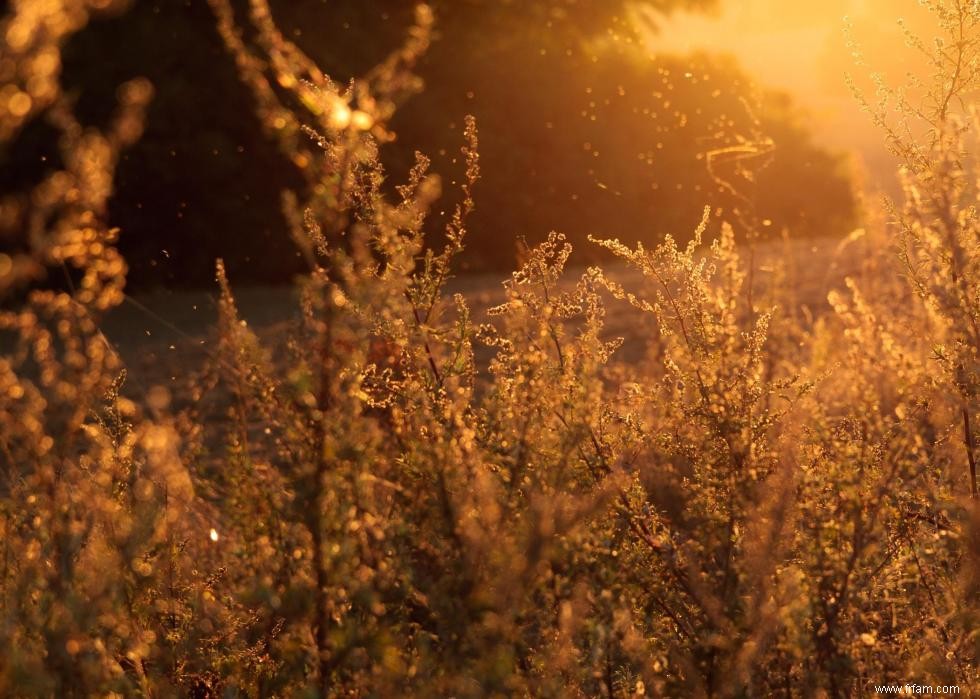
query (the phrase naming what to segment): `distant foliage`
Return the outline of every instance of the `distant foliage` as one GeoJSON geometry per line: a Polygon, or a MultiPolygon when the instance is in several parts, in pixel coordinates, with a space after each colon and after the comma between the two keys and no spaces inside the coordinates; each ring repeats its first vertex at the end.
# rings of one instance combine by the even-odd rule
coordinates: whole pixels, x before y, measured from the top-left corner
{"type": "MultiPolygon", "coordinates": [[[[616,235],[629,242],[660,240],[667,231],[685,238],[693,223],[690,213],[708,203],[728,213],[733,199],[714,188],[699,157],[726,140],[747,136],[752,125],[741,100],[759,104],[754,109],[778,148],[759,190],[761,219],[772,221],[761,233],[777,238],[785,227],[800,235],[844,234],[854,227],[857,213],[846,159],[810,140],[810,120],[782,98],[756,93],[746,73],[725,57],[658,55],[665,11],[702,10],[711,2],[610,0],[442,0],[431,4],[435,22],[429,46],[413,65],[412,86],[399,85],[399,107],[388,126],[398,137],[379,152],[383,164],[393,173],[409,171],[417,149],[432,157],[433,169],[450,179],[462,175],[455,160],[465,113],[480,120],[485,168],[479,207],[469,222],[473,234],[458,269],[508,273],[514,258],[513,240],[544,241],[552,227],[563,231],[574,246],[573,265],[609,260],[600,248],[586,244],[587,234],[616,235]],[[419,82],[426,88],[407,99],[419,82]]],[[[224,257],[229,271],[243,283],[286,283],[305,266],[291,245],[281,243],[292,224],[282,213],[280,190],[294,189],[302,200],[313,197],[309,169],[278,148],[281,138],[265,139],[251,88],[235,78],[236,64],[224,50],[208,2],[132,2],[130,12],[101,18],[70,38],[63,55],[65,86],[78,97],[76,113],[83,124],[106,124],[115,86],[139,74],[149,77],[156,87],[145,134],[120,165],[110,211],[115,224],[141,233],[122,237],[118,246],[133,270],[129,284],[134,290],[163,285],[210,285],[214,257],[224,257]],[[236,245],[229,250],[223,231],[236,229],[236,245]]],[[[269,0],[277,29],[340,87],[369,76],[379,58],[396,50],[415,21],[413,3],[397,0],[269,0]]],[[[35,155],[51,144],[50,134],[36,123],[0,163],[0,186],[19,184],[40,167],[35,155]]],[[[249,45],[254,40],[248,0],[230,3],[249,45]]],[[[431,210],[436,221],[454,204],[448,192],[431,210]]],[[[270,90],[281,97],[285,90],[270,73],[270,90]]]]}
{"type": "MultiPolygon", "coordinates": [[[[528,249],[485,318],[474,318],[464,297],[445,291],[465,246],[482,173],[476,120],[466,117],[457,155],[461,170],[435,246],[429,212],[444,187],[423,154],[391,190],[379,158],[400,100],[418,86],[412,69],[428,45],[435,18],[423,5],[405,45],[363,78],[339,87],[278,30],[265,0],[250,0],[247,17],[226,0],[210,0],[222,37],[256,99],[262,124],[303,171],[305,190],[282,195],[306,272],[297,282],[298,313],[276,342],[266,342],[240,317],[225,263],[216,262],[219,315],[214,354],[167,386],[129,385],[115,350],[98,328],[101,314],[124,300],[125,269],[104,211],[120,150],[138,137],[151,88],[144,80],[122,87],[117,124],[106,134],[79,126],[54,71],[55,94],[37,110],[61,130],[65,165],[27,199],[3,199],[11,230],[28,232],[14,254],[2,253],[0,397],[0,696],[364,696],[841,697],[874,693],[875,684],[957,685],[965,697],[980,690],[980,513],[976,483],[978,303],[972,108],[980,11],[957,0],[931,3],[945,41],[920,46],[935,77],[912,102],[914,89],[880,93],[899,102],[897,127],[886,103],[869,107],[903,161],[904,202],[868,209],[866,226],[841,242],[841,251],[863,256],[862,272],[830,295],[828,312],[816,318],[794,303],[792,270],[776,270],[768,287],[757,280],[754,247],[763,219],[754,199],[769,151],[763,129],[712,150],[709,179],[742,203],[714,241],[705,240],[715,212],[708,207],[688,244],[669,237],[652,248],[607,239],[593,242],[636,272],[630,284],[597,268],[570,274],[571,243],[558,232],[528,249]],[[654,329],[641,362],[624,363],[606,323],[607,304],[624,304],[654,329]],[[44,270],[66,273],[69,291],[46,290],[44,270]]],[[[64,37],[85,25],[85,2],[47,3],[61,35],[30,21],[39,4],[15,5],[1,29],[27,24],[27,45],[57,56],[64,37]]],[[[16,81],[0,84],[0,133],[13,140],[24,124],[8,105],[23,92],[16,81]]],[[[27,49],[0,61],[20,75],[37,61],[27,49]]]]}

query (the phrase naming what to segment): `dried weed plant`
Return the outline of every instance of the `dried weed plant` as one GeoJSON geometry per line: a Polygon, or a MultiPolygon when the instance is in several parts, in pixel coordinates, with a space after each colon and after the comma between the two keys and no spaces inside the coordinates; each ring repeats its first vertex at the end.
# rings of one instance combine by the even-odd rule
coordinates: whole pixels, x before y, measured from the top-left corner
{"type": "MultiPolygon", "coordinates": [[[[976,482],[977,354],[980,349],[973,92],[978,74],[980,11],[962,0],[930,1],[944,38],[930,46],[909,35],[935,76],[906,90],[881,90],[870,110],[901,159],[905,196],[841,246],[862,246],[867,268],[830,297],[831,312],[815,319],[798,311],[784,282],[756,294],[754,254],[743,257],[730,226],[708,245],[709,211],[687,246],[670,239],[651,249],[597,241],[642,274],[636,289],[595,268],[568,279],[569,244],[557,233],[528,253],[484,321],[473,320],[464,297],[446,292],[475,202],[480,171],[476,123],[467,119],[460,152],[465,171],[441,251],[426,244],[427,214],[442,190],[423,155],[392,197],[378,155],[400,100],[421,86],[410,70],[428,44],[434,17],[421,5],[406,44],[368,75],[340,89],[277,30],[266,0],[250,0],[247,32],[229,0],[211,0],[221,35],[255,97],[262,123],[306,174],[303,191],[283,195],[295,242],[308,264],[294,320],[278,344],[266,345],[241,317],[221,262],[217,350],[180,396],[158,386],[125,391],[122,363],[99,329],[100,315],[122,301],[125,267],[104,218],[118,152],[138,137],[151,87],[141,80],[121,87],[119,116],[106,133],[79,126],[57,79],[61,42],[113,2],[60,1],[11,5],[0,63],[0,144],[13,140],[28,119],[44,115],[60,132],[64,166],[27,195],[3,198],[0,227],[17,236],[17,253],[0,255],[1,328],[11,347],[0,360],[0,694],[7,696],[814,696],[855,696],[891,680],[979,689],[980,524],[976,482]],[[610,301],[651,317],[658,329],[641,364],[624,366],[604,321],[610,301]],[[45,270],[65,270],[68,290],[46,289],[45,270]],[[479,344],[493,356],[485,367],[476,359],[479,344]]],[[[748,207],[737,222],[750,236],[759,216],[748,207]]]]}

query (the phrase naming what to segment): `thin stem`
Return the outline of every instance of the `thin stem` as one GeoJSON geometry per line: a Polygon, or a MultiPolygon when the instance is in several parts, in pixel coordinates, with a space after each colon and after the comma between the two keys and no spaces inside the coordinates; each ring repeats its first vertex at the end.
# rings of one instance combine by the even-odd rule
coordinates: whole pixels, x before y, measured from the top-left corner
{"type": "Polygon", "coordinates": [[[977,466],[974,452],[975,444],[972,431],[969,409],[965,405],[962,409],[964,436],[964,442],[967,454],[969,465],[971,484],[971,496],[973,500],[978,500],[977,466]]]}

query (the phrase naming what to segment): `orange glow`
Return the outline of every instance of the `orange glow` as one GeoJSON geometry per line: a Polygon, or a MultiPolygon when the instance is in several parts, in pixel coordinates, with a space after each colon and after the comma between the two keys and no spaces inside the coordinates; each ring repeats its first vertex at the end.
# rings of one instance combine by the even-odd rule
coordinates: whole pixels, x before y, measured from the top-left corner
{"type": "Polygon", "coordinates": [[[903,18],[911,30],[931,41],[934,30],[927,11],[914,2],[898,0],[830,0],[819,3],[789,3],[778,0],[745,0],[724,3],[715,14],[680,14],[659,23],[659,32],[648,37],[651,50],[684,53],[699,51],[730,54],[763,86],[789,92],[810,114],[809,124],[818,140],[832,147],[855,151],[875,178],[890,178],[892,164],[885,151],[881,135],[862,111],[845,83],[845,74],[850,73],[861,87],[868,87],[867,74],[878,71],[892,84],[899,83],[915,62],[916,55],[904,46],[904,37],[897,18],[903,18]],[[855,56],[855,47],[849,45],[848,32],[864,57],[855,56]]]}

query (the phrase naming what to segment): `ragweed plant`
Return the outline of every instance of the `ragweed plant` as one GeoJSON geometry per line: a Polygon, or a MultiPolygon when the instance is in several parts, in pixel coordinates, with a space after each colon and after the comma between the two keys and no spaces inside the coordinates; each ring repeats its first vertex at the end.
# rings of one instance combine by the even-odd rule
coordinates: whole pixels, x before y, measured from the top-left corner
{"type": "Polygon", "coordinates": [[[349,179],[357,165],[344,159],[354,159],[395,137],[387,126],[399,103],[422,87],[420,79],[410,70],[429,46],[434,18],[429,5],[416,5],[416,21],[403,45],[365,75],[351,80],[345,87],[333,82],[296,44],[284,38],[275,23],[267,0],[248,0],[248,16],[255,40],[248,43],[229,0],[208,0],[218,20],[219,33],[236,62],[241,79],[251,89],[263,127],[276,140],[284,155],[300,170],[304,181],[303,192],[283,192],[283,209],[295,240],[300,241],[305,237],[304,218],[309,210],[328,234],[338,234],[348,223],[336,218],[348,211],[349,179]]]}
{"type": "Polygon", "coordinates": [[[613,280],[603,279],[613,295],[656,317],[661,333],[660,369],[635,389],[645,399],[633,408],[642,429],[630,452],[630,470],[636,475],[621,504],[621,543],[625,556],[624,581],[633,604],[644,610],[643,627],[657,657],[657,684],[668,693],[705,694],[759,692],[766,686],[759,669],[765,665],[766,650],[783,626],[777,610],[790,599],[794,580],[780,570],[789,558],[787,532],[794,502],[791,481],[780,458],[787,437],[789,408],[807,388],[792,376],[772,381],[765,371],[769,314],[754,312],[743,287],[746,272],[735,249],[733,231],[726,226],[706,257],[699,249],[708,220],[708,211],[690,244],[682,249],[671,239],[654,249],[629,249],[615,241],[599,242],[640,269],[649,284],[649,293],[629,291],[613,280]]]}
{"type": "MultiPolygon", "coordinates": [[[[62,163],[32,193],[4,198],[0,225],[19,236],[14,254],[3,254],[0,379],[0,694],[15,696],[851,696],[896,679],[977,689],[978,549],[974,486],[977,316],[971,93],[975,78],[976,6],[958,2],[930,4],[948,38],[927,51],[936,80],[919,84],[925,106],[912,102],[912,91],[895,93],[906,121],[897,127],[876,112],[904,166],[905,202],[891,207],[907,287],[875,246],[885,233],[872,218],[839,249],[869,248],[863,272],[830,295],[826,314],[801,309],[781,279],[762,294],[751,246],[744,256],[729,225],[709,244],[710,208],[686,247],[669,238],[652,248],[597,241],[635,271],[636,288],[610,270],[567,271],[570,247],[558,232],[525,254],[484,319],[450,289],[455,261],[466,244],[480,173],[476,122],[466,119],[459,158],[465,170],[438,249],[426,241],[442,182],[423,155],[394,188],[378,157],[400,100],[420,85],[410,69],[428,44],[433,14],[421,5],[405,46],[343,90],[279,32],[265,0],[250,0],[247,31],[227,0],[212,0],[221,35],[254,93],[261,121],[306,175],[304,191],[285,195],[294,242],[309,269],[296,283],[297,306],[272,339],[243,320],[224,264],[216,263],[219,319],[208,363],[168,388],[127,384],[121,361],[99,328],[101,316],[124,299],[125,268],[105,218],[116,158],[139,134],[150,86],[138,80],[121,88],[119,115],[105,133],[79,125],[57,83],[58,47],[87,18],[87,3],[13,4],[0,76],[0,131],[4,143],[41,115],[61,133],[62,163]],[[654,328],[642,364],[619,362],[606,304],[646,318],[654,328]]],[[[728,154],[746,181],[770,149],[761,134],[728,154]]],[[[760,221],[747,198],[738,223],[751,238],[760,221]]]]}
{"type": "Polygon", "coordinates": [[[101,315],[121,302],[127,266],[114,247],[116,232],[106,225],[106,208],[120,151],[139,137],[152,87],[143,79],[120,86],[118,114],[105,132],[79,124],[59,80],[61,46],[67,37],[84,26],[90,14],[122,3],[63,2],[14,4],[0,26],[5,35],[1,77],[0,146],[6,147],[30,119],[45,118],[58,133],[61,163],[30,191],[4,196],[2,228],[13,254],[1,254],[0,286],[5,304],[0,319],[5,351],[0,361],[0,454],[3,476],[0,504],[4,564],[0,576],[0,693],[17,696],[59,696],[189,691],[213,672],[210,666],[198,674],[188,666],[191,645],[206,646],[205,633],[185,633],[188,617],[208,618],[211,632],[227,625],[219,610],[203,610],[207,583],[183,552],[193,503],[193,484],[179,457],[176,425],[165,416],[166,391],[154,388],[143,408],[119,393],[125,374],[115,351],[99,329],[101,315]],[[19,308],[12,302],[15,293],[23,300],[19,308]]]}
{"type": "Polygon", "coordinates": [[[913,76],[899,89],[891,88],[876,74],[878,101],[872,105],[857,91],[868,112],[885,133],[889,146],[900,160],[904,202],[888,206],[900,233],[900,250],[912,287],[931,314],[935,358],[947,377],[948,385],[958,394],[969,491],[974,499],[978,498],[974,430],[977,407],[976,383],[978,343],[977,241],[975,163],[971,150],[975,138],[973,98],[980,83],[980,11],[974,2],[927,2],[941,30],[931,46],[906,28],[907,43],[922,55],[932,74],[927,78],[913,76]]]}

